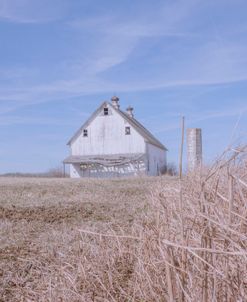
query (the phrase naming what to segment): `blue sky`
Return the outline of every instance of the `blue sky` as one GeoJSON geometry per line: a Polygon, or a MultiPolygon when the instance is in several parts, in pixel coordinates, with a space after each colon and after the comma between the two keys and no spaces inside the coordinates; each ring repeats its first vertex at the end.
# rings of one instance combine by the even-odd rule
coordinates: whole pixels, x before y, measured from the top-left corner
{"type": "Polygon", "coordinates": [[[109,100],[113,94],[119,95],[122,110],[131,104],[135,110],[135,116],[169,148],[168,161],[177,163],[180,135],[179,125],[181,114],[186,116],[186,127],[200,127],[203,131],[203,148],[205,161],[210,162],[217,156],[231,143],[246,143],[247,122],[247,0],[154,0],[124,0],[120,1],[106,0],[0,0],[0,173],[11,172],[40,172],[59,166],[69,151],[66,143],[75,131],[104,100],[109,100]]]}

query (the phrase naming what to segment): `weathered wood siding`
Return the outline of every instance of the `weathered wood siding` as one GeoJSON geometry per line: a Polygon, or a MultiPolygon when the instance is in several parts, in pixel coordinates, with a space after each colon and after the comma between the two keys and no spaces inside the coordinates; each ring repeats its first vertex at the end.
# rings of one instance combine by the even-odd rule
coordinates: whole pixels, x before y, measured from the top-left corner
{"type": "Polygon", "coordinates": [[[137,165],[136,163],[131,163],[113,167],[101,167],[99,168],[82,170],[80,167],[80,164],[76,164],[70,165],[70,176],[73,178],[89,177],[102,178],[123,177],[131,176],[144,175],[146,174],[146,161],[144,160],[140,161],[137,165]]]}
{"type": "Polygon", "coordinates": [[[145,153],[145,142],[143,137],[133,128],[118,114],[113,109],[109,108],[109,115],[104,116],[103,111],[91,122],[87,128],[88,133],[88,137],[83,137],[83,131],[71,144],[71,155],[97,155],[112,154],[135,153],[145,153]],[[125,129],[126,125],[130,127],[131,135],[125,135],[125,129]]]}
{"type": "Polygon", "coordinates": [[[166,168],[167,162],[167,151],[161,149],[151,144],[147,143],[146,145],[147,159],[147,174],[151,176],[155,176],[161,174],[164,169],[166,168]]]}

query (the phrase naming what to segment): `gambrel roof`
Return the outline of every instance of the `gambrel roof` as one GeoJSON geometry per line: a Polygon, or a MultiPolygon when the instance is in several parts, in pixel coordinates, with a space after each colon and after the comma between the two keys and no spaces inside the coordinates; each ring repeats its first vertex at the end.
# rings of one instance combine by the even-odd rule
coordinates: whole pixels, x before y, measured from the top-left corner
{"type": "Polygon", "coordinates": [[[128,114],[123,111],[119,109],[116,109],[111,103],[107,102],[103,102],[100,106],[90,117],[78,130],[72,137],[67,144],[70,145],[82,132],[94,119],[103,109],[106,105],[116,112],[134,128],[145,140],[146,142],[156,146],[164,150],[168,149],[157,139],[139,122],[134,118],[130,117],[128,114]]]}

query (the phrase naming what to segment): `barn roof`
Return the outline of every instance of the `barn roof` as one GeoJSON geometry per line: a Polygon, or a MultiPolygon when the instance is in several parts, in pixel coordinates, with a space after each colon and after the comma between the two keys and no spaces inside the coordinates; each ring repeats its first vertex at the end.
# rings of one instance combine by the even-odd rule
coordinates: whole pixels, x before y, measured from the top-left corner
{"type": "Polygon", "coordinates": [[[162,149],[167,150],[167,149],[158,139],[153,136],[151,132],[150,132],[139,122],[133,117],[131,117],[125,112],[119,109],[120,110],[117,110],[122,117],[129,122],[129,124],[133,126],[135,129],[146,141],[147,142],[156,146],[162,149]]]}
{"type": "Polygon", "coordinates": [[[82,132],[94,119],[101,111],[107,104],[109,106],[114,110],[134,128],[145,140],[147,142],[160,148],[164,150],[168,149],[156,138],[139,122],[134,118],[130,117],[128,114],[123,111],[119,109],[116,109],[111,103],[107,102],[103,102],[100,106],[90,117],[78,130],[72,137],[67,144],[70,145],[82,132]]]}
{"type": "Polygon", "coordinates": [[[142,160],[145,155],[146,154],[140,153],[136,153],[132,154],[122,154],[102,155],[90,155],[92,156],[86,155],[88,156],[71,155],[64,160],[63,163],[66,164],[95,164],[107,166],[115,166],[125,164],[131,162],[142,160]]]}

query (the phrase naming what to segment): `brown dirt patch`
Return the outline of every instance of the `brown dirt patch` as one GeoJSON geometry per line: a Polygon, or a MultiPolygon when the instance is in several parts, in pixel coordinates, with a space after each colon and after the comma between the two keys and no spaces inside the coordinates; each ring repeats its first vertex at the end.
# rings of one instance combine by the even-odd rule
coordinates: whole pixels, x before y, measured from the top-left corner
{"type": "Polygon", "coordinates": [[[47,223],[58,223],[69,222],[73,220],[87,219],[93,216],[94,219],[101,220],[105,220],[109,218],[107,214],[110,208],[102,204],[98,204],[96,207],[89,203],[84,203],[80,205],[73,205],[64,207],[50,206],[43,206],[32,208],[15,207],[9,208],[0,207],[0,219],[7,219],[12,221],[25,220],[29,222],[36,221],[47,223]]]}

